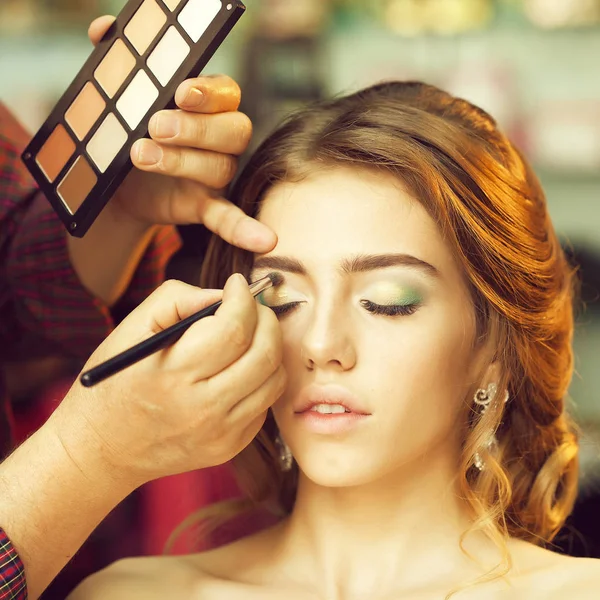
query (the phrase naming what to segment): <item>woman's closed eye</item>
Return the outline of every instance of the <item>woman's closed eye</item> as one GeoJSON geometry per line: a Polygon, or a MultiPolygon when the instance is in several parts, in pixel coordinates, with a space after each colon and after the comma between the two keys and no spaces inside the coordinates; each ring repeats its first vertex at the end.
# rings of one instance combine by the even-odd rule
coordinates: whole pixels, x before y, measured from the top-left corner
{"type": "Polygon", "coordinates": [[[289,313],[298,306],[302,302],[298,301],[299,302],[290,302],[285,304],[277,305],[270,305],[264,304],[270,308],[278,317],[283,316],[289,313]]]}
{"type": "Polygon", "coordinates": [[[263,305],[271,309],[278,317],[288,313],[301,303],[301,301],[290,301],[290,296],[285,290],[278,288],[270,288],[257,296],[257,300],[263,305]]]}
{"type": "Polygon", "coordinates": [[[407,316],[413,314],[423,304],[423,297],[421,293],[411,286],[407,287],[403,285],[392,284],[388,282],[382,282],[372,286],[368,294],[369,298],[360,299],[360,305],[369,312],[375,315],[392,316],[407,316]]]}

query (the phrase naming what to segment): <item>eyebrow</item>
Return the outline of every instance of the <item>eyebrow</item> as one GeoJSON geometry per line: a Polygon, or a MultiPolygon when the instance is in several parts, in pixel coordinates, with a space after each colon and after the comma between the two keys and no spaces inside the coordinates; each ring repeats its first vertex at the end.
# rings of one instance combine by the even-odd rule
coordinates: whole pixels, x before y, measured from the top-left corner
{"type": "MultiPolygon", "coordinates": [[[[409,254],[373,254],[367,255],[361,254],[344,259],[341,263],[339,269],[344,274],[360,273],[399,266],[417,268],[435,277],[440,277],[439,271],[432,265],[409,254]]],[[[267,268],[307,276],[307,270],[301,261],[294,258],[282,256],[263,256],[255,259],[254,269],[267,268]]]]}

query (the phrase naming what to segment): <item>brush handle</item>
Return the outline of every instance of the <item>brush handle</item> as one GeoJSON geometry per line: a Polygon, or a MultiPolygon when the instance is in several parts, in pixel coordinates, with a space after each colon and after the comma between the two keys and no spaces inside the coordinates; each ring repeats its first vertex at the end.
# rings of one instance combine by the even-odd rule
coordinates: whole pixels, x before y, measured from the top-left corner
{"type": "Polygon", "coordinates": [[[88,371],[81,376],[80,381],[84,387],[90,387],[121,371],[158,351],[170,346],[179,339],[192,324],[208,316],[214,315],[223,301],[218,302],[180,321],[174,325],[143,341],[88,371]]]}
{"type": "MultiPolygon", "coordinates": [[[[173,344],[196,322],[206,317],[214,315],[223,302],[218,301],[171,326],[146,340],[141,342],[82,374],[80,380],[84,387],[90,387],[153,354],[173,344]]],[[[253,283],[249,287],[251,293],[254,297],[273,285],[275,281],[280,281],[273,274],[253,283]]]]}

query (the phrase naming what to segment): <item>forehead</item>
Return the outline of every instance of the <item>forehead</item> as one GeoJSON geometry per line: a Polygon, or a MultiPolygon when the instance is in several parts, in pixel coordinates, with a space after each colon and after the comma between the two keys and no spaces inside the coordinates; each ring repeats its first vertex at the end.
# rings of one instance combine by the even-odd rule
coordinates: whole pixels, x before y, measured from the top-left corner
{"type": "Polygon", "coordinates": [[[291,256],[307,262],[307,266],[328,261],[338,261],[350,255],[363,254],[406,253],[430,263],[443,273],[458,275],[459,271],[436,223],[397,178],[387,173],[351,168],[338,168],[318,171],[300,182],[278,184],[269,191],[262,204],[259,220],[270,226],[278,236],[278,246],[269,254],[291,256]]]}

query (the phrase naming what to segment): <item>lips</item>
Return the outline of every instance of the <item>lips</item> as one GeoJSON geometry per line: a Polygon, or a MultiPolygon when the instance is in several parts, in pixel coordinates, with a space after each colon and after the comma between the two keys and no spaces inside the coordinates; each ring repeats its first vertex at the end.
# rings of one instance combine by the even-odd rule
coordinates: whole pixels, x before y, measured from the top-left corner
{"type": "Polygon", "coordinates": [[[346,388],[336,385],[321,386],[311,385],[303,390],[296,402],[294,404],[293,409],[296,414],[302,414],[310,412],[334,417],[346,414],[362,415],[364,416],[372,414],[365,407],[361,406],[357,398],[346,388]]]}

